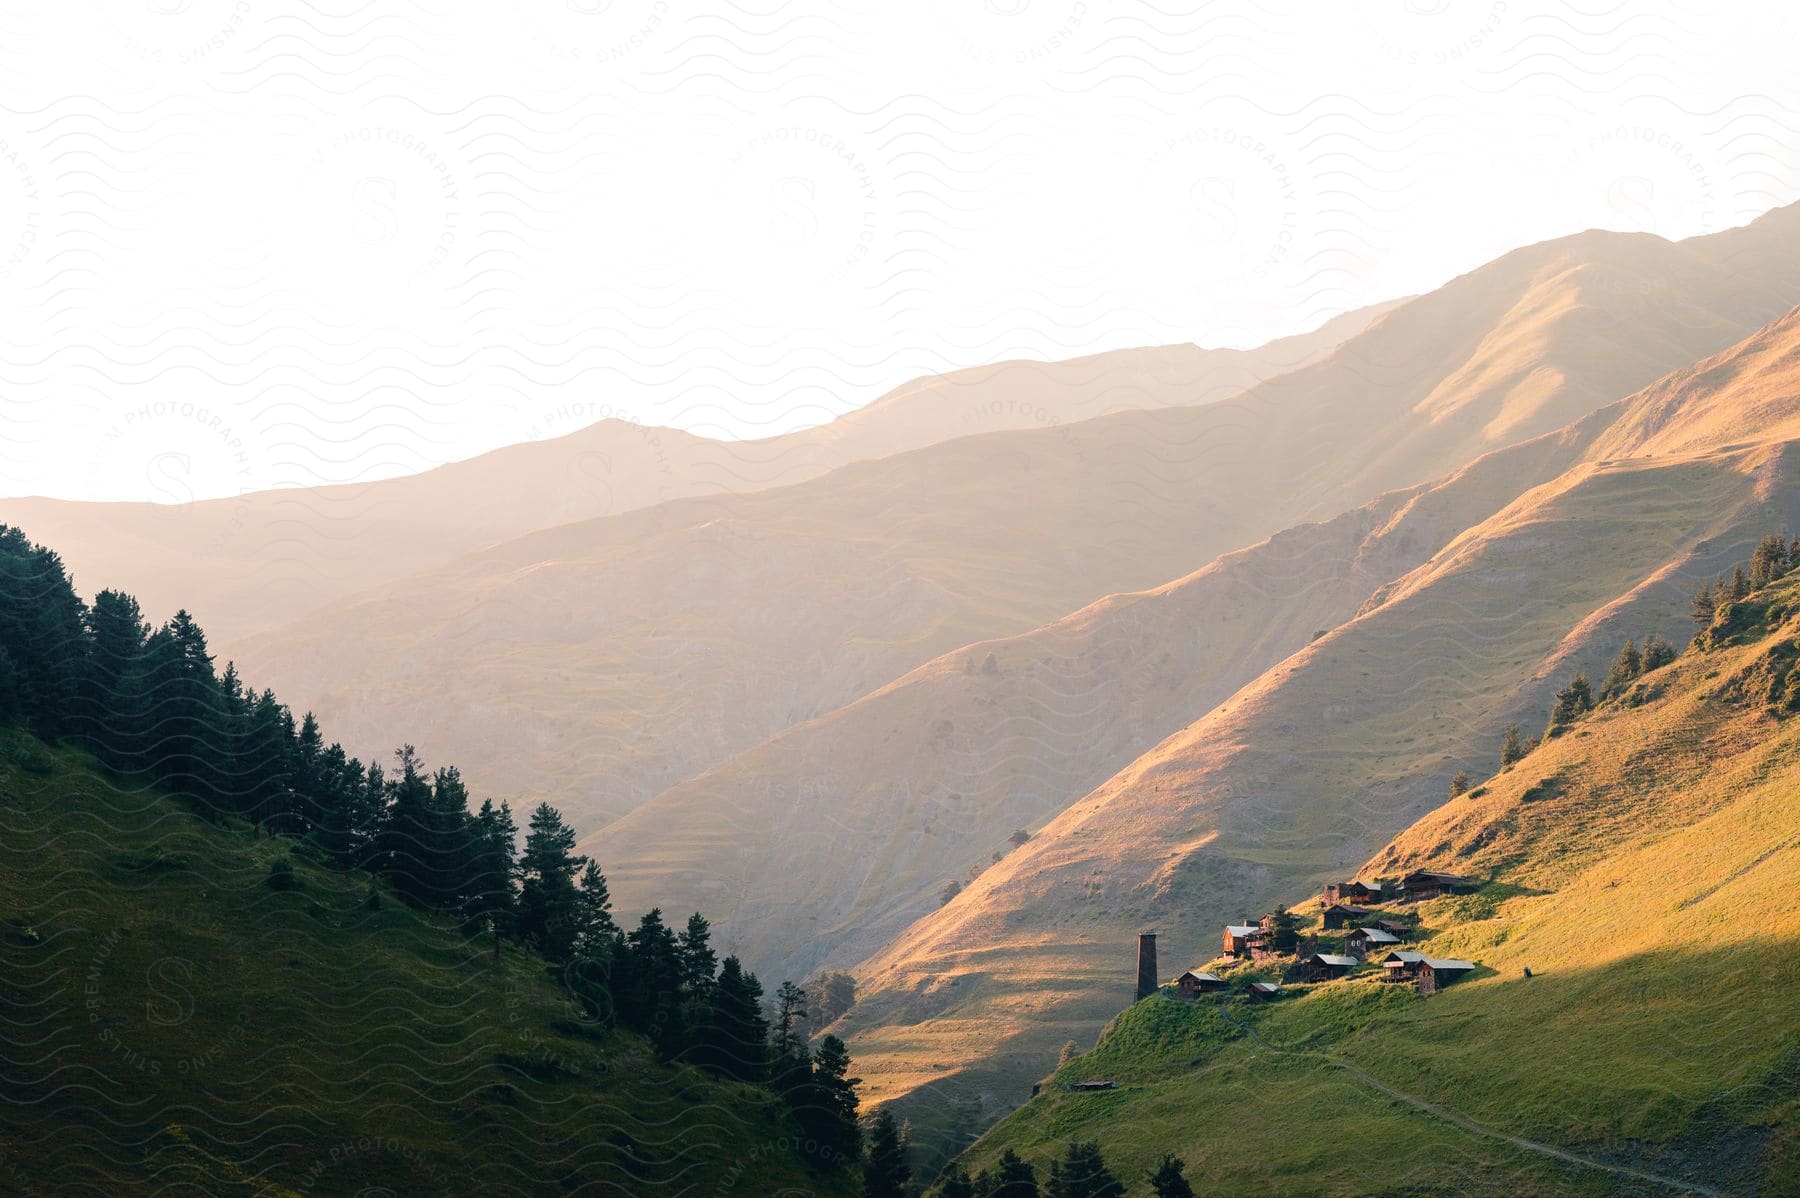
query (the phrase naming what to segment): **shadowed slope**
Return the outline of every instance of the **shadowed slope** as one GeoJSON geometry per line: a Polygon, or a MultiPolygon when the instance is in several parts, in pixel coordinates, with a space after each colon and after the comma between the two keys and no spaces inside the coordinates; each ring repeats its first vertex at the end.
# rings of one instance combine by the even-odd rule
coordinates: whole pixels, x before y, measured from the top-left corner
{"type": "Polygon", "coordinates": [[[14,729],[0,731],[0,1193],[71,1196],[200,1194],[289,1198],[293,1195],[635,1193],[682,1195],[854,1194],[851,1177],[814,1172],[794,1148],[802,1138],[784,1102],[770,1092],[721,1082],[697,1070],[660,1064],[647,1041],[586,1020],[542,959],[459,936],[447,920],[419,913],[383,889],[372,907],[369,876],[346,877],[315,866],[295,841],[213,826],[160,793],[119,786],[75,752],[51,751],[14,729]],[[295,888],[271,887],[271,865],[292,859],[295,888]]]}

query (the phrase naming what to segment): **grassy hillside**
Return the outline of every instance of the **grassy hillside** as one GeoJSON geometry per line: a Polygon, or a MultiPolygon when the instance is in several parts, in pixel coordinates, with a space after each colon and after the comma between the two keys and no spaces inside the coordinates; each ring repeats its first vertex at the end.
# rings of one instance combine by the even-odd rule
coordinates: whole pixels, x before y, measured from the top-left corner
{"type": "MultiPolygon", "coordinates": [[[[1731,352],[1689,373],[1721,380],[1704,402],[1663,418],[1664,436],[1692,436],[1678,453],[1588,459],[1458,535],[1424,565],[1376,591],[1358,616],[1300,651],[1097,787],[941,910],[926,917],[858,970],[867,997],[852,1014],[853,1044],[877,1098],[919,1091],[922,1106],[997,1115],[1016,1103],[1067,1038],[1085,1042],[1118,1006],[1134,933],[1147,924],[1170,924],[1164,948],[1181,956],[1210,954],[1217,927],[1354,866],[1387,838],[1442,802],[1452,773],[1492,769],[1506,723],[1542,724],[1552,691],[1578,666],[1600,674],[1625,638],[1653,631],[1679,641],[1694,585],[1747,556],[1755,539],[1800,517],[1800,445],[1779,439],[1697,450],[1716,411],[1795,395],[1800,356],[1765,352],[1769,335],[1800,345],[1800,313],[1744,346],[1745,370],[1731,352]]],[[[1632,427],[1663,392],[1656,388],[1609,413],[1614,429],[1632,427]]]]}
{"type": "Polygon", "coordinates": [[[210,826],[175,800],[103,777],[84,757],[0,730],[0,1093],[0,1194],[353,1195],[375,1193],[854,1193],[852,1183],[812,1171],[793,1148],[797,1130],[778,1097],[656,1061],[645,1041],[584,1021],[540,960],[507,945],[502,958],[389,897],[371,904],[369,882],[317,869],[287,839],[254,839],[247,829],[210,826]],[[292,857],[299,888],[271,888],[271,864],[292,857]]]}
{"type": "MultiPolygon", "coordinates": [[[[1421,820],[1366,862],[1359,876],[1399,875],[1412,868],[1445,868],[1483,879],[1480,892],[1416,905],[1430,954],[1479,961],[1480,972],[1428,998],[1360,971],[1341,981],[1295,986],[1278,1002],[1247,1007],[1239,995],[1188,1003],[1158,995],[1121,1014],[1094,1050],[1059,1070],[1040,1096],[996,1126],[967,1154],[970,1165],[988,1164],[1008,1147],[1043,1164],[1070,1138],[1096,1138],[1121,1174],[1142,1174],[1164,1150],[1187,1158],[1190,1178],[1237,1190],[1306,1194],[1674,1193],[1690,1182],[1694,1193],[1800,1193],[1800,908],[1791,897],[1800,881],[1800,718],[1768,706],[1771,689],[1780,697],[1800,633],[1800,583],[1771,588],[1721,628],[1720,647],[1688,654],[1478,788],[1421,820]],[[1084,1078],[1115,1078],[1118,1092],[1075,1095],[1060,1086],[1084,1078]]],[[[1226,970],[1234,983],[1267,967],[1226,970]]]]}

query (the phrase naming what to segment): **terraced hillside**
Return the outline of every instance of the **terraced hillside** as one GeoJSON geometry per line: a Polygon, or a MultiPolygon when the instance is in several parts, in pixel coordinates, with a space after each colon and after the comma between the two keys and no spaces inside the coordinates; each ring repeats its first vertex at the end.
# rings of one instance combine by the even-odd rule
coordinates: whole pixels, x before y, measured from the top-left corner
{"type": "Polygon", "coordinates": [[[1453,773],[1491,769],[1507,722],[1542,723],[1552,692],[1576,666],[1600,672],[1624,639],[1651,631],[1679,640],[1695,584],[1746,555],[1762,532],[1800,523],[1800,449],[1779,411],[1800,397],[1800,313],[1794,313],[1732,351],[1696,365],[1617,408],[1595,454],[1458,535],[1424,565],[1373,594],[1359,616],[1304,648],[1109,779],[858,970],[868,997],[850,1017],[866,1076],[881,1097],[921,1091],[919,1102],[976,1123],[1016,1104],[1066,1040],[1086,1041],[1114,1010],[1128,978],[1119,956],[1144,924],[1172,924],[1165,948],[1182,958],[1209,952],[1218,926],[1354,866],[1385,839],[1441,803],[1453,773]],[[1739,425],[1718,415],[1748,408],[1763,410],[1770,439],[1744,441],[1739,425]],[[1663,409],[1670,393],[1689,397],[1676,410],[1663,409]]]}
{"type": "Polygon", "coordinates": [[[722,1083],[696,1070],[659,1064],[645,1040],[585,1021],[541,962],[508,945],[502,958],[392,898],[371,900],[370,884],[314,867],[294,848],[296,890],[271,888],[271,868],[296,842],[205,823],[175,800],[103,777],[80,754],[51,750],[21,732],[0,730],[0,1193],[75,1195],[283,1195],[633,1193],[701,1194],[854,1193],[848,1175],[816,1172],[790,1147],[800,1138],[783,1102],[770,1092],[722,1083]]]}
{"type": "MultiPolygon", "coordinates": [[[[1242,983],[1276,969],[1247,962],[1219,966],[1231,988],[1188,1004],[1163,993],[1134,1005],[1114,1022],[1096,1048],[1058,1070],[1035,1099],[993,1128],[966,1156],[971,1168],[990,1164],[1009,1147],[1042,1166],[1071,1138],[1096,1138],[1120,1176],[1141,1176],[1167,1150],[1183,1156],[1197,1189],[1314,1194],[1786,1194],[1800,1192],[1800,870],[1800,724],[1788,682],[1800,640],[1800,584],[1790,578],[1721,613],[1706,641],[1485,783],[1420,820],[1364,863],[1358,877],[1399,876],[1415,868],[1448,869],[1481,880],[1479,891],[1391,909],[1417,915],[1429,955],[1478,961],[1477,973],[1430,996],[1381,980],[1370,964],[1335,982],[1290,984],[1275,1003],[1245,1004],[1242,983]],[[1116,1092],[1069,1093],[1072,1081],[1114,1079],[1116,1092]]],[[[1180,942],[1205,943],[1217,930],[1172,913],[1161,926],[1180,942]]],[[[1298,909],[1313,896],[1297,888],[1284,895],[1298,909]]],[[[1129,945],[1119,945],[1119,977],[1128,975],[1129,945]]],[[[1189,961],[1165,962],[1170,977],[1189,961]]]]}

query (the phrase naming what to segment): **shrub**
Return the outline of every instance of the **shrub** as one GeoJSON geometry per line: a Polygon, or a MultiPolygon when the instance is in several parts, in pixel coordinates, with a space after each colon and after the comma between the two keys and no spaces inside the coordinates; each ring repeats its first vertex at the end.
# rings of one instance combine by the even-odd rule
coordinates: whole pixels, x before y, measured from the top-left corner
{"type": "Polygon", "coordinates": [[[300,884],[295,874],[291,860],[283,856],[272,863],[270,869],[268,883],[271,888],[278,891],[289,891],[298,889],[300,884]]]}

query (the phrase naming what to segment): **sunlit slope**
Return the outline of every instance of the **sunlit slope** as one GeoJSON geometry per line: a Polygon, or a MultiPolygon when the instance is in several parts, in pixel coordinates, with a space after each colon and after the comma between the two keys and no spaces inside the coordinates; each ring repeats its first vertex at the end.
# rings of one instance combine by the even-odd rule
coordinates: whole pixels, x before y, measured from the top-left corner
{"type": "Polygon", "coordinates": [[[1319,633],[1352,618],[1375,589],[1415,568],[1460,532],[1504,506],[1526,488],[1564,473],[1608,422],[1600,416],[1480,460],[1445,484],[1396,492],[1328,522],[1299,526],[1151,591],[1111,596],[1031,633],[956,649],[857,702],[792,729],[665,793],[589,839],[589,848],[610,861],[613,890],[629,904],[654,893],[714,912],[721,933],[772,974],[803,976],[820,967],[854,964],[936,906],[941,888],[1006,850],[1015,829],[1035,829],[1156,742],[1185,726],[1319,633]]]}
{"type": "MultiPolygon", "coordinates": [[[[178,462],[151,478],[169,492],[170,503],[86,503],[39,499],[0,499],[0,518],[55,543],[84,586],[128,588],[160,619],[187,605],[222,644],[289,622],[340,597],[384,584],[534,530],[630,511],[682,497],[744,493],[811,479],[841,465],[982,432],[1054,426],[1114,411],[1213,402],[1322,357],[1391,304],[1339,316],[1316,330],[1245,351],[1184,345],[1115,351],[1066,362],[1010,362],[922,378],[820,427],[761,440],[719,441],[681,431],[597,418],[614,408],[590,395],[513,401],[516,445],[449,466],[369,484],[253,492],[227,499],[175,504],[186,475],[178,462]]],[[[291,452],[247,426],[220,421],[211,434],[229,460],[265,467],[267,454],[291,452]]],[[[411,468],[430,448],[395,443],[386,459],[357,463],[373,475],[411,468]]],[[[111,436],[130,441],[135,414],[111,436]]]]}
{"type": "Polygon", "coordinates": [[[1118,1093],[1077,1096],[1053,1086],[989,1132],[969,1155],[983,1165],[1009,1147],[1042,1164],[1069,1138],[1097,1137],[1123,1176],[1145,1171],[1167,1150],[1186,1157],[1191,1178],[1228,1173],[1245,1187],[1315,1195],[1425,1192],[1458,1194],[1635,1193],[1793,1193],[1800,1182],[1800,907],[1791,898],[1800,881],[1800,721],[1768,710],[1767,684],[1791,663],[1800,588],[1788,583],[1763,594],[1745,618],[1756,624],[1768,602],[1789,613],[1644,678],[1642,706],[1608,705],[1466,797],[1432,812],[1374,855],[1358,876],[1396,876],[1412,868],[1449,868],[1489,883],[1479,894],[1420,905],[1430,954],[1480,961],[1481,972],[1428,999],[1366,978],[1330,983],[1267,1007],[1184,1005],[1156,998],[1131,1008],[1094,1052],[1058,1072],[1057,1079],[1116,1078],[1118,1093]],[[1344,1066],[1441,1110],[1435,1115],[1376,1090],[1344,1066]],[[1507,1135],[1577,1154],[1586,1167],[1503,1140],[1507,1135]],[[1672,1185],[1607,1171],[1606,1165],[1653,1173],[1672,1185]],[[1468,1119],[1496,1135],[1479,1134],[1445,1116],[1468,1119]]]}
{"type": "Polygon", "coordinates": [[[554,1192],[693,1194],[851,1193],[853,1184],[812,1174],[782,1142],[800,1139],[783,1103],[769,1092],[720,1083],[695,1070],[658,1065],[646,1041],[587,1022],[543,964],[508,945],[502,958],[392,898],[369,907],[370,884],[318,869],[294,851],[299,890],[272,890],[269,869],[294,843],[211,826],[174,800],[106,780],[74,753],[52,752],[17,732],[0,731],[0,1193],[70,1196],[170,1195],[544,1194],[554,1192]]]}
{"type": "MultiPolygon", "coordinates": [[[[844,468],[805,484],[747,495],[690,500],[535,534],[347,602],[241,648],[246,674],[326,716],[360,752],[382,752],[380,728],[419,727],[427,760],[454,754],[478,788],[550,797],[591,827],[779,732],[862,697],[935,657],[978,640],[1030,631],[1112,593],[1151,588],[1301,521],[1331,518],[1382,493],[1443,475],[1489,450],[1551,430],[1743,335],[1745,321],[1775,315],[1777,283],[1735,273],[1713,260],[1709,242],[1594,233],[1522,250],[1389,312],[1322,362],[1274,379],[1229,402],[1115,414],[1072,424],[971,437],[844,468]]],[[[1779,213],[1742,234],[1767,244],[1760,261],[1772,279],[1800,259],[1779,213]]]]}
{"type": "MultiPolygon", "coordinates": [[[[1170,926],[1163,948],[1175,960],[1211,957],[1221,923],[1242,918],[1357,865],[1376,844],[1441,801],[1453,772],[1491,770],[1505,723],[1542,726],[1550,692],[1578,667],[1599,674],[1623,640],[1653,630],[1679,641],[1694,585],[1747,555],[1756,537],[1789,524],[1800,501],[1796,443],[1778,441],[1673,455],[1585,461],[1469,529],[1417,570],[1378,592],[1361,615],[1282,663],[1095,789],[941,911],[927,917],[859,970],[872,996],[855,1015],[866,1077],[892,1094],[959,1072],[966,1097],[998,1110],[1019,1100],[1027,1079],[1043,1070],[1064,1038],[1088,1036],[1117,1007],[1134,933],[1149,924],[1170,926]]],[[[1784,392],[1800,404],[1791,354],[1765,371],[1735,372],[1733,386],[1747,395],[1784,392]]],[[[1619,408],[1614,428],[1631,427],[1654,391],[1619,408]]],[[[1800,341],[1800,319],[1790,315],[1775,333],[1800,341]]],[[[1696,406],[1693,419],[1710,420],[1710,403],[1696,406]]]]}

